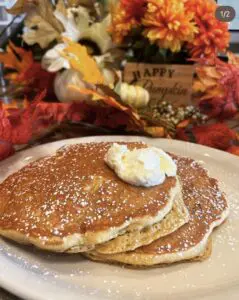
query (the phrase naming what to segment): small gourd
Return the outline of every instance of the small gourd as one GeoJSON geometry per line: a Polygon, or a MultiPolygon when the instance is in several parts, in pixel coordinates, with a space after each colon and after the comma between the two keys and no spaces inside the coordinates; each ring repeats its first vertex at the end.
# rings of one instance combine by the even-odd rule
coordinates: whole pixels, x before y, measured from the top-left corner
{"type": "Polygon", "coordinates": [[[126,104],[137,109],[145,107],[148,105],[150,98],[149,92],[147,90],[140,86],[127,84],[128,83],[121,83],[117,86],[116,91],[119,95],[120,96],[122,101],[126,104]]]}

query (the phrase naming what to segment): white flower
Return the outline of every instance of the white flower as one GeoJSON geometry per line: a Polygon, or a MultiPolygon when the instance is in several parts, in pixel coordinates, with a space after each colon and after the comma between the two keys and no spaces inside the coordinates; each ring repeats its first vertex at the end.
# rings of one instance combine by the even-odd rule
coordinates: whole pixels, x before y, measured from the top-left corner
{"type": "Polygon", "coordinates": [[[70,64],[68,60],[62,56],[62,52],[66,47],[66,45],[64,44],[58,44],[52,49],[48,51],[47,51],[42,60],[42,67],[48,71],[49,72],[56,72],[62,69],[70,69],[70,64]]]}
{"type": "MultiPolygon", "coordinates": [[[[82,18],[81,22],[82,26],[80,31],[77,28],[75,24],[73,27],[73,22],[68,21],[67,25],[63,23],[66,29],[66,32],[62,34],[75,41],[79,41],[83,39],[89,40],[97,44],[102,53],[106,53],[102,55],[94,57],[97,63],[102,68],[104,65],[104,61],[109,61],[111,54],[106,52],[112,47],[112,41],[110,36],[107,31],[108,26],[110,21],[110,16],[106,17],[102,22],[94,23],[92,26],[86,25],[86,9],[82,8],[82,15],[78,15],[80,19],[82,18]],[[85,19],[81,16],[85,15],[85,19]],[[72,27],[72,31],[70,31],[72,27]],[[85,31],[82,29],[86,29],[85,31]]],[[[42,63],[43,68],[50,72],[56,72],[62,69],[70,69],[70,64],[67,59],[62,56],[62,52],[67,46],[63,43],[59,44],[52,49],[47,51],[43,58],[42,63]]],[[[57,15],[62,16],[62,19],[66,17],[58,11],[56,11],[57,15]]],[[[69,9],[72,11],[74,9],[69,9]]],[[[79,8],[76,10],[79,11],[79,8]]],[[[79,21],[78,26],[78,27],[80,23],[79,21]]]]}
{"type": "Polygon", "coordinates": [[[82,32],[78,40],[83,39],[89,40],[95,43],[99,48],[102,54],[109,50],[113,46],[111,37],[108,32],[108,28],[110,24],[111,20],[111,18],[110,14],[101,22],[99,22],[95,23],[86,30],[82,32]]]}
{"type": "Polygon", "coordinates": [[[65,15],[57,9],[54,13],[55,17],[63,24],[65,30],[62,34],[62,36],[66,37],[73,41],[78,42],[83,39],[88,40],[95,43],[100,49],[101,53],[105,53],[109,49],[112,47],[112,40],[107,30],[111,22],[111,18],[110,14],[101,22],[96,22],[91,25],[91,21],[88,10],[85,8],[80,6],[77,8],[71,8],[67,9],[67,14],[65,15]]]}
{"type": "MultiPolygon", "coordinates": [[[[106,54],[107,51],[112,48],[112,40],[107,30],[110,24],[111,20],[110,14],[101,21],[103,22],[97,22],[92,24],[91,25],[92,21],[90,17],[89,12],[85,7],[80,6],[76,8],[71,8],[67,9],[65,13],[60,10],[55,10],[54,13],[55,17],[63,24],[65,30],[61,35],[75,42],[81,42],[81,40],[87,40],[92,42],[96,44],[101,52],[102,56],[94,57],[102,69],[104,66],[104,60],[109,60],[110,54],[106,54]]],[[[69,61],[63,57],[62,52],[67,46],[63,43],[56,46],[52,50],[47,51],[43,58],[42,63],[43,68],[50,72],[56,72],[62,69],[69,69],[70,65],[69,61]]]]}
{"type": "Polygon", "coordinates": [[[89,28],[90,22],[90,18],[88,10],[85,8],[80,6],[77,8],[71,8],[67,9],[67,15],[65,16],[64,14],[57,10],[54,13],[55,17],[63,24],[65,30],[62,34],[62,36],[66,37],[76,42],[79,41],[80,38],[83,32],[89,28]]]}

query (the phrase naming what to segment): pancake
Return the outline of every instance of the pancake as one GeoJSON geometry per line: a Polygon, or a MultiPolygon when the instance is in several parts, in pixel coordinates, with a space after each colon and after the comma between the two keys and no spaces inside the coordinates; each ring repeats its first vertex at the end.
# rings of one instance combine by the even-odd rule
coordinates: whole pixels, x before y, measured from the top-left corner
{"type": "MultiPolygon", "coordinates": [[[[144,269],[162,267],[166,267],[173,263],[167,262],[159,264],[153,264],[151,265],[147,264],[141,265],[139,264],[123,263],[119,261],[115,260],[107,260],[107,264],[108,263],[116,265],[123,265],[128,268],[135,269],[144,269]]],[[[207,259],[211,256],[212,250],[212,238],[209,238],[209,239],[204,250],[197,256],[193,258],[186,260],[185,260],[180,261],[184,263],[195,262],[201,262],[207,259]]],[[[105,256],[102,255],[96,252],[86,252],[81,254],[83,255],[83,256],[95,262],[102,263],[106,262],[105,256]]],[[[179,263],[181,262],[179,261],[175,262],[174,263],[174,264],[179,263]]]]}
{"type": "Polygon", "coordinates": [[[223,223],[228,215],[229,211],[228,205],[224,194],[219,189],[217,180],[210,177],[205,169],[199,164],[192,159],[186,158],[175,157],[178,167],[178,174],[182,187],[183,199],[188,209],[190,216],[189,222],[181,227],[175,232],[164,237],[160,238],[149,245],[141,247],[133,251],[129,252],[114,254],[100,254],[95,251],[88,253],[88,257],[94,260],[98,260],[106,262],[113,262],[132,265],[140,267],[149,267],[154,265],[167,264],[187,260],[193,260],[199,257],[203,258],[206,252],[209,239],[213,229],[223,223]]]}
{"type": "MultiPolygon", "coordinates": [[[[94,249],[95,245],[108,241],[127,231],[140,230],[145,227],[155,224],[164,218],[172,208],[173,201],[180,188],[175,177],[167,177],[163,184],[148,188],[132,186],[119,179],[117,175],[105,164],[104,158],[112,143],[85,143],[62,148],[53,156],[43,158],[25,167],[7,178],[0,186],[0,234],[19,243],[32,244],[43,249],[59,252],[79,252],[94,249]]],[[[126,143],[130,149],[148,147],[142,143],[126,143]]]]}
{"type": "Polygon", "coordinates": [[[154,241],[175,231],[189,221],[189,213],[187,208],[183,200],[181,190],[178,195],[176,195],[172,210],[167,214],[163,220],[140,231],[133,231],[117,237],[114,239],[101,245],[96,246],[95,251],[98,253],[109,254],[132,251],[141,246],[150,244],[154,241]]]}

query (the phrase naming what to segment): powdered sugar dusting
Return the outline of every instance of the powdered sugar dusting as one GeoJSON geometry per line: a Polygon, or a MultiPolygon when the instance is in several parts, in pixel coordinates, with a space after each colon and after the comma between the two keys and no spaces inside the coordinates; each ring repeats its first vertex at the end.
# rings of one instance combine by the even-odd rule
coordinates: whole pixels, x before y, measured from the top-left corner
{"type": "MultiPolygon", "coordinates": [[[[15,251],[18,257],[29,262],[29,268],[35,269],[36,261],[38,269],[43,269],[47,275],[40,275],[34,283],[35,295],[46,300],[56,285],[55,295],[58,300],[62,300],[66,294],[70,300],[76,300],[85,295],[89,297],[90,292],[94,293],[98,300],[112,299],[116,300],[129,299],[140,299],[151,300],[189,298],[207,299],[208,294],[218,300],[232,299],[237,299],[237,295],[233,298],[233,291],[239,282],[238,267],[238,244],[239,230],[238,209],[239,205],[238,184],[238,173],[235,162],[231,167],[219,157],[219,154],[215,155],[215,163],[209,156],[204,159],[204,150],[199,146],[187,144],[180,146],[176,141],[156,140],[148,140],[161,148],[175,152],[201,159],[205,164],[222,183],[230,204],[230,216],[226,222],[213,236],[213,251],[211,259],[201,263],[195,263],[174,265],[170,267],[139,271],[88,262],[81,259],[78,255],[70,256],[49,254],[41,252],[36,252],[31,248],[23,248],[9,244],[9,249],[4,248],[0,252],[0,262],[2,262],[2,252],[9,252],[11,256],[15,251]],[[44,280],[45,284],[38,286],[38,281],[44,280]],[[197,154],[194,149],[199,149],[197,154]],[[47,282],[51,286],[46,286],[47,282]]],[[[15,268],[1,268],[0,276],[10,277],[15,268]]],[[[56,149],[48,145],[41,151],[40,156],[50,153],[47,148],[56,149]]],[[[22,283],[23,276],[19,276],[19,283],[22,283]]],[[[103,139],[93,137],[95,141],[103,139]]],[[[28,279],[34,278],[30,273],[28,279]]],[[[211,149],[208,153],[215,153],[211,149]]],[[[6,244],[1,241],[1,246],[6,244]]],[[[126,140],[125,136],[121,140],[126,140]]]]}
{"type": "Polygon", "coordinates": [[[190,213],[190,218],[189,222],[170,235],[156,241],[150,245],[142,248],[145,253],[155,253],[159,254],[176,253],[183,258],[185,252],[195,247],[207,236],[215,222],[223,221],[227,215],[228,207],[227,201],[224,195],[219,189],[217,180],[214,179],[208,176],[207,172],[199,163],[188,158],[176,158],[178,166],[179,175],[182,186],[183,199],[190,213]]]}
{"type": "MultiPolygon", "coordinates": [[[[175,179],[170,179],[159,187],[148,189],[131,186],[121,181],[105,163],[103,159],[111,144],[103,143],[87,143],[62,148],[53,156],[43,158],[30,164],[4,181],[0,189],[0,200],[4,198],[6,205],[4,213],[0,215],[0,227],[10,230],[15,230],[32,239],[36,239],[43,245],[51,243],[53,237],[56,244],[62,244],[62,238],[77,233],[83,234],[89,231],[98,231],[120,226],[126,222],[132,222],[136,218],[140,218],[148,215],[154,217],[168,203],[169,191],[175,184],[175,179]]],[[[131,147],[146,147],[142,144],[131,144],[131,147]]]]}

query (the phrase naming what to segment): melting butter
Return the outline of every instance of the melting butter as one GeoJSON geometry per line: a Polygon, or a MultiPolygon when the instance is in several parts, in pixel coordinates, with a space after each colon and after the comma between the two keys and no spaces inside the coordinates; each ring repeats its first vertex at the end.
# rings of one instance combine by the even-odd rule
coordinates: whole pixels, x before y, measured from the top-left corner
{"type": "Polygon", "coordinates": [[[163,183],[168,175],[170,177],[175,177],[177,173],[177,167],[175,163],[171,157],[166,153],[162,150],[155,147],[151,147],[140,149],[129,150],[127,145],[122,145],[114,143],[108,151],[105,157],[105,161],[108,166],[115,171],[119,178],[128,183],[137,186],[149,187],[158,185],[163,183]]]}

